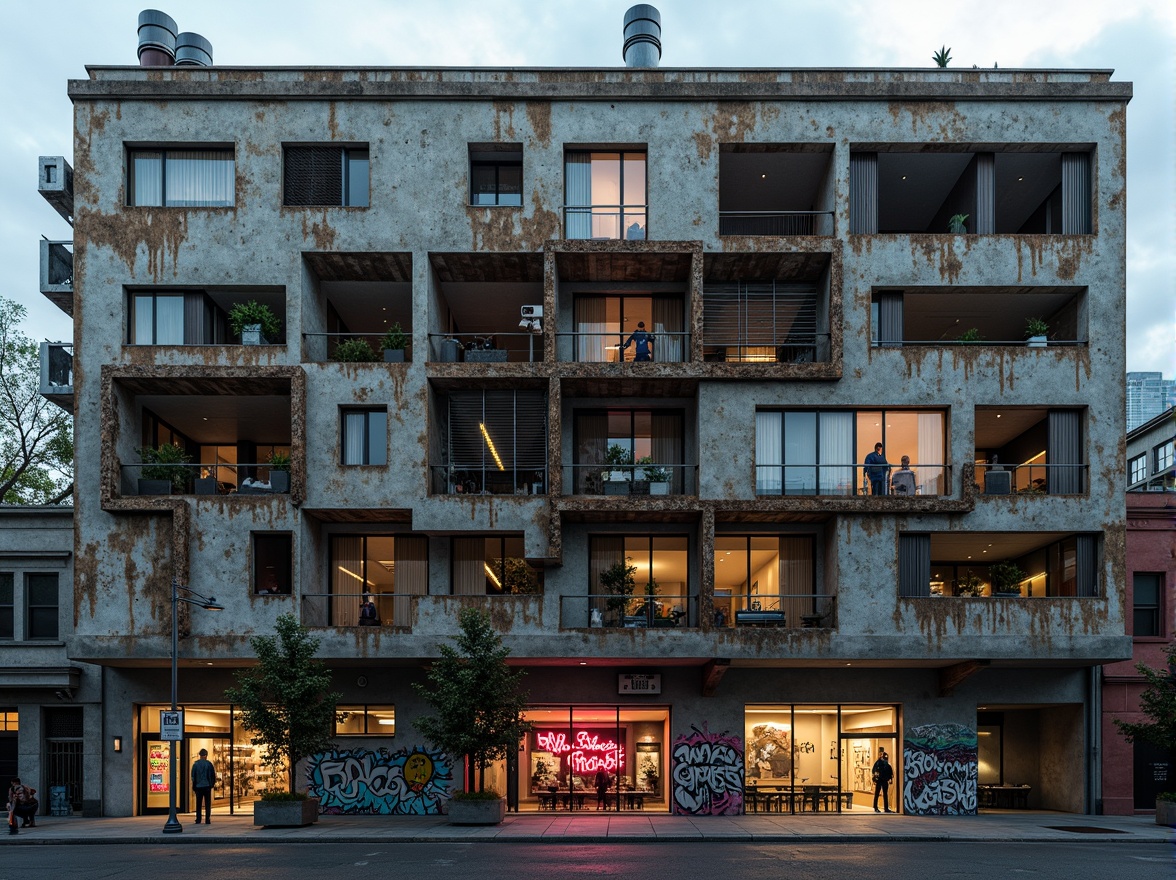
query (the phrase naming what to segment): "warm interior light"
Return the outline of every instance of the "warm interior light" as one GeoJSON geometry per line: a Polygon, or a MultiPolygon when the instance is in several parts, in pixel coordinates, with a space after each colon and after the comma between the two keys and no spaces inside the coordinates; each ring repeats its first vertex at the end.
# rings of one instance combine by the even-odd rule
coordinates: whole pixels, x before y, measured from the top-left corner
{"type": "Polygon", "coordinates": [[[370,586],[375,586],[375,584],[369,580],[366,580],[359,575],[342,566],[338,566],[339,571],[361,582],[370,586]]]}
{"type": "Polygon", "coordinates": [[[391,726],[395,725],[395,719],[380,718],[377,723],[384,726],[391,726]]]}
{"type": "Polygon", "coordinates": [[[494,572],[487,563],[484,562],[484,569],[486,574],[498,589],[501,590],[502,586],[501,582],[494,572]]]}
{"type": "Polygon", "coordinates": [[[120,736],[113,736],[113,752],[121,752],[122,750],[123,738],[120,736]]]}
{"type": "Polygon", "coordinates": [[[485,442],[497,466],[500,471],[505,471],[505,468],[492,440],[484,423],[479,423],[479,427],[485,442]]]}

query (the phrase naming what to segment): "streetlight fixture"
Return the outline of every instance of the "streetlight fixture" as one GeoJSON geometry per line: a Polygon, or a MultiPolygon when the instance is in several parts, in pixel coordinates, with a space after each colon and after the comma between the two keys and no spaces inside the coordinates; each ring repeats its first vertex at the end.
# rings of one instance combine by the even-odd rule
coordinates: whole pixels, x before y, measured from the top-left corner
{"type": "MultiPolygon", "coordinates": [[[[172,621],[171,636],[171,712],[177,711],[178,693],[178,604],[182,602],[208,610],[217,611],[224,610],[223,606],[217,603],[215,597],[206,597],[182,585],[173,578],[171,598],[172,621]],[[181,591],[189,595],[180,596],[181,591]]],[[[182,826],[177,818],[176,805],[177,770],[176,766],[177,758],[176,739],[171,739],[170,744],[169,816],[163,828],[163,833],[182,833],[182,826]]]]}

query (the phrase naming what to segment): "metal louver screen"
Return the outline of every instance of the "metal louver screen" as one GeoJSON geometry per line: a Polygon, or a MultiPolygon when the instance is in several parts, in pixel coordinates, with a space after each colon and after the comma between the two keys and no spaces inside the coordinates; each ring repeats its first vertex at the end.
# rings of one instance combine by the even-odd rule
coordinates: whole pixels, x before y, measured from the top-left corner
{"type": "Polygon", "coordinates": [[[489,391],[455,392],[449,396],[449,464],[457,468],[497,470],[503,472],[542,470],[546,468],[547,452],[547,406],[545,393],[541,391],[489,391]]]}
{"type": "Polygon", "coordinates": [[[339,206],[343,204],[343,153],[341,147],[288,147],[285,152],[284,202],[288,206],[339,206]]]}
{"type": "Polygon", "coordinates": [[[57,709],[46,709],[45,714],[45,739],[81,739],[83,735],[83,714],[81,709],[75,708],[61,708],[57,709]]]}
{"type": "Polygon", "coordinates": [[[730,361],[779,361],[790,362],[814,360],[817,338],[817,290],[813,285],[765,283],[708,283],[704,292],[704,347],[730,361]]]}

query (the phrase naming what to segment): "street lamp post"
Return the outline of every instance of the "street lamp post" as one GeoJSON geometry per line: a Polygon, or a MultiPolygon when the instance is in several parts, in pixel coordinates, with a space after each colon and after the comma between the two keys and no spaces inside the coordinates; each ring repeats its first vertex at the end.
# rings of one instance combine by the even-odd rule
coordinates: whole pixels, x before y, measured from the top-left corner
{"type": "MultiPolygon", "coordinates": [[[[174,578],[172,582],[171,605],[172,616],[171,637],[171,709],[173,713],[177,711],[178,705],[178,606],[181,601],[207,610],[219,611],[224,608],[216,602],[215,597],[207,597],[179,584],[174,578]],[[186,592],[189,596],[181,596],[180,591],[186,592]]],[[[169,814],[162,833],[180,833],[183,829],[177,817],[176,807],[177,771],[177,740],[171,739],[170,746],[169,814]]]]}

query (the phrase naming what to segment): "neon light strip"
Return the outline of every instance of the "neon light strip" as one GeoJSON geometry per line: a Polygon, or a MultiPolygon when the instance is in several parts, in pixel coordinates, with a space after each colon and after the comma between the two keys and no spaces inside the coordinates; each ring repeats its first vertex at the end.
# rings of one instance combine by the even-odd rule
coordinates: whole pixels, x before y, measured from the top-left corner
{"type": "Polygon", "coordinates": [[[479,426],[486,444],[500,471],[506,470],[484,423],[480,423],[479,426]]]}

